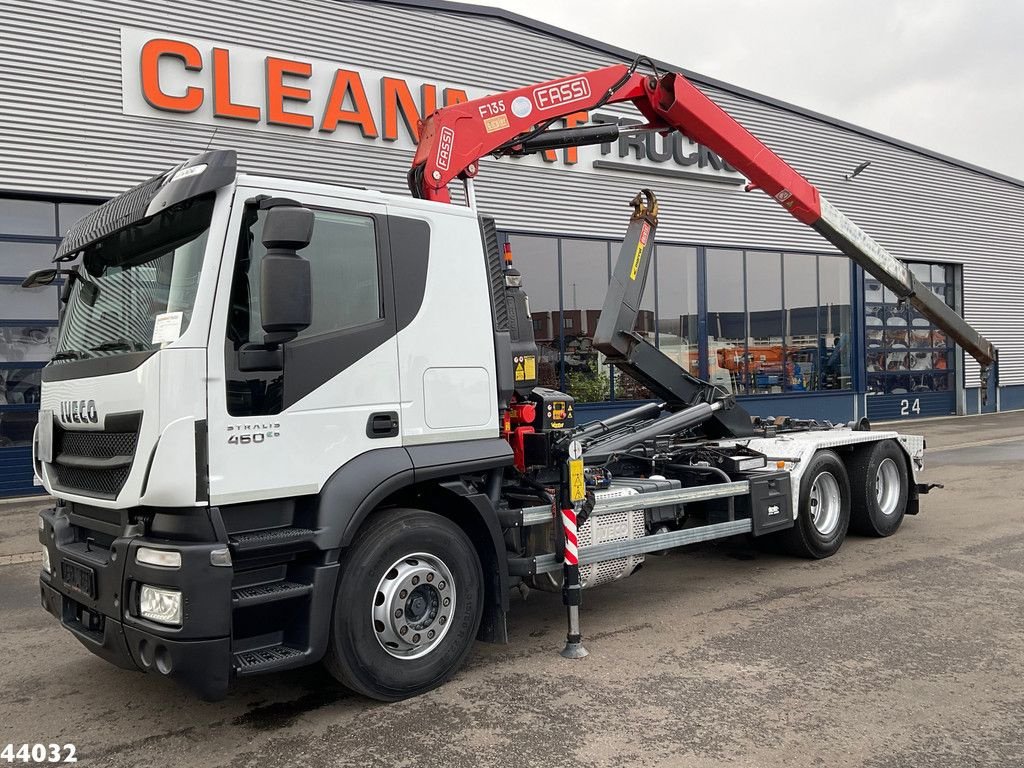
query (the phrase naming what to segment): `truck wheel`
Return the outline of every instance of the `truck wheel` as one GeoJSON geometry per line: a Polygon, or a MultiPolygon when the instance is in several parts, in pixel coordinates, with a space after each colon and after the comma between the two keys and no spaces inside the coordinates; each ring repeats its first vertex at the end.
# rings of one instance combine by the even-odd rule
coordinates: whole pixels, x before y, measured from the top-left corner
{"type": "Polygon", "coordinates": [[[799,489],[799,511],[793,527],[782,533],[786,548],[794,555],[815,559],[822,559],[837,553],[844,539],[849,526],[851,505],[849,480],[843,463],[837,454],[829,450],[821,450],[812,457],[804,471],[799,489]]]}
{"type": "Polygon", "coordinates": [[[852,455],[849,464],[852,503],[851,518],[851,529],[860,534],[881,537],[891,536],[900,527],[906,510],[909,492],[908,473],[903,452],[893,440],[885,440],[864,447],[852,455]]]}
{"type": "Polygon", "coordinates": [[[483,607],[483,572],[476,552],[468,536],[450,520],[428,511],[398,508],[381,512],[358,534],[343,564],[335,598],[330,641],[324,663],[330,673],[346,686],[369,697],[384,701],[395,701],[415,696],[441,685],[457,671],[469,654],[480,624],[483,607]]]}

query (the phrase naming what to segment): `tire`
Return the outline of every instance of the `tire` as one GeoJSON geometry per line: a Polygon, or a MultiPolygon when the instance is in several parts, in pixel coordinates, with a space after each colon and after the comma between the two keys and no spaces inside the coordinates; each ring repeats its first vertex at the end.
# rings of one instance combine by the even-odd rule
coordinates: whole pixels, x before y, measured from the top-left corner
{"type": "Polygon", "coordinates": [[[860,534],[878,537],[886,537],[895,533],[903,521],[909,497],[909,480],[905,457],[901,448],[893,440],[885,440],[862,447],[850,459],[848,468],[851,487],[851,530],[860,534]]]}
{"type": "Polygon", "coordinates": [[[344,559],[335,598],[328,649],[323,663],[332,676],[354,691],[381,701],[395,701],[419,695],[444,683],[461,667],[471,650],[481,621],[484,600],[482,567],[471,540],[456,524],[439,515],[421,510],[397,508],[379,512],[361,529],[344,559]]]}
{"type": "Polygon", "coordinates": [[[786,550],[794,555],[813,559],[821,559],[829,557],[836,553],[844,541],[850,522],[851,497],[849,480],[844,464],[837,454],[829,450],[821,450],[813,456],[804,470],[799,489],[799,511],[793,527],[781,533],[781,542],[786,550]]]}

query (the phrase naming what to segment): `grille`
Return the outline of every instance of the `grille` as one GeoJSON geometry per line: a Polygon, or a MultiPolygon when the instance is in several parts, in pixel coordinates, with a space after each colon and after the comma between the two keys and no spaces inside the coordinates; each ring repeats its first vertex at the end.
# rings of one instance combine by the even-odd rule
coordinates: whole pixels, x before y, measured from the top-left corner
{"type": "Polygon", "coordinates": [[[54,461],[51,466],[55,477],[55,488],[60,491],[101,498],[114,499],[122,489],[130,473],[137,446],[138,429],[141,419],[136,417],[134,431],[70,431],[55,427],[54,434],[54,461]],[[108,461],[108,466],[89,467],[82,460],[106,461],[122,458],[122,462],[108,461]]]}
{"type": "MultiPolygon", "coordinates": [[[[578,542],[580,550],[591,545],[617,541],[624,541],[642,538],[646,535],[646,517],[643,509],[591,516],[578,530],[578,542]]],[[[591,587],[621,579],[631,574],[644,560],[643,555],[633,555],[580,566],[580,578],[582,586],[591,587]]],[[[637,491],[631,487],[597,492],[598,501],[627,496],[638,495],[637,491]]]]}
{"type": "Polygon", "coordinates": [[[492,218],[480,217],[480,225],[484,246],[496,331],[506,331],[510,329],[510,320],[506,297],[503,260],[498,242],[495,222],[492,218]]]}
{"type": "Polygon", "coordinates": [[[115,469],[95,470],[78,467],[69,467],[58,464],[54,464],[56,479],[56,489],[72,493],[102,498],[114,499],[123,487],[130,471],[131,465],[115,469]]]}
{"type": "Polygon", "coordinates": [[[130,456],[134,454],[137,440],[137,432],[78,432],[64,431],[58,453],[81,457],[103,459],[112,458],[116,456],[130,456]]]}

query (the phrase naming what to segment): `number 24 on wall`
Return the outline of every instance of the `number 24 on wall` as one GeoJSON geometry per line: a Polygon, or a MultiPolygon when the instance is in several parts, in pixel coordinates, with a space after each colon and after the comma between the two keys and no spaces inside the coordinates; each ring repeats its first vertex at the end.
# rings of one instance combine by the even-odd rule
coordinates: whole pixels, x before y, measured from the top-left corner
{"type": "Polygon", "coordinates": [[[907,416],[912,414],[919,415],[921,412],[920,402],[919,398],[916,398],[912,401],[905,399],[901,399],[901,405],[900,416],[907,416]]]}

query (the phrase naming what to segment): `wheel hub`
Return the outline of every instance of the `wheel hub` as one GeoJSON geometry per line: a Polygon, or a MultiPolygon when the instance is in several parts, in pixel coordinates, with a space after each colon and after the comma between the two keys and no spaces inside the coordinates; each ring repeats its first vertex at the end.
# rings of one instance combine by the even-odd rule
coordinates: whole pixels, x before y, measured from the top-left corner
{"type": "Polygon", "coordinates": [[[880,464],[876,472],[876,499],[880,510],[884,515],[889,516],[895,513],[899,504],[899,500],[901,491],[899,473],[894,460],[886,457],[880,464]]]}
{"type": "Polygon", "coordinates": [[[830,535],[837,527],[840,519],[841,499],[838,481],[830,472],[823,472],[815,478],[811,488],[809,502],[811,519],[816,530],[824,536],[830,535]]]}
{"type": "Polygon", "coordinates": [[[456,591],[450,570],[443,561],[435,556],[423,553],[415,553],[403,557],[386,570],[375,591],[371,613],[375,634],[380,645],[391,656],[402,659],[413,659],[426,655],[440,643],[450,627],[456,603],[456,591]]]}

